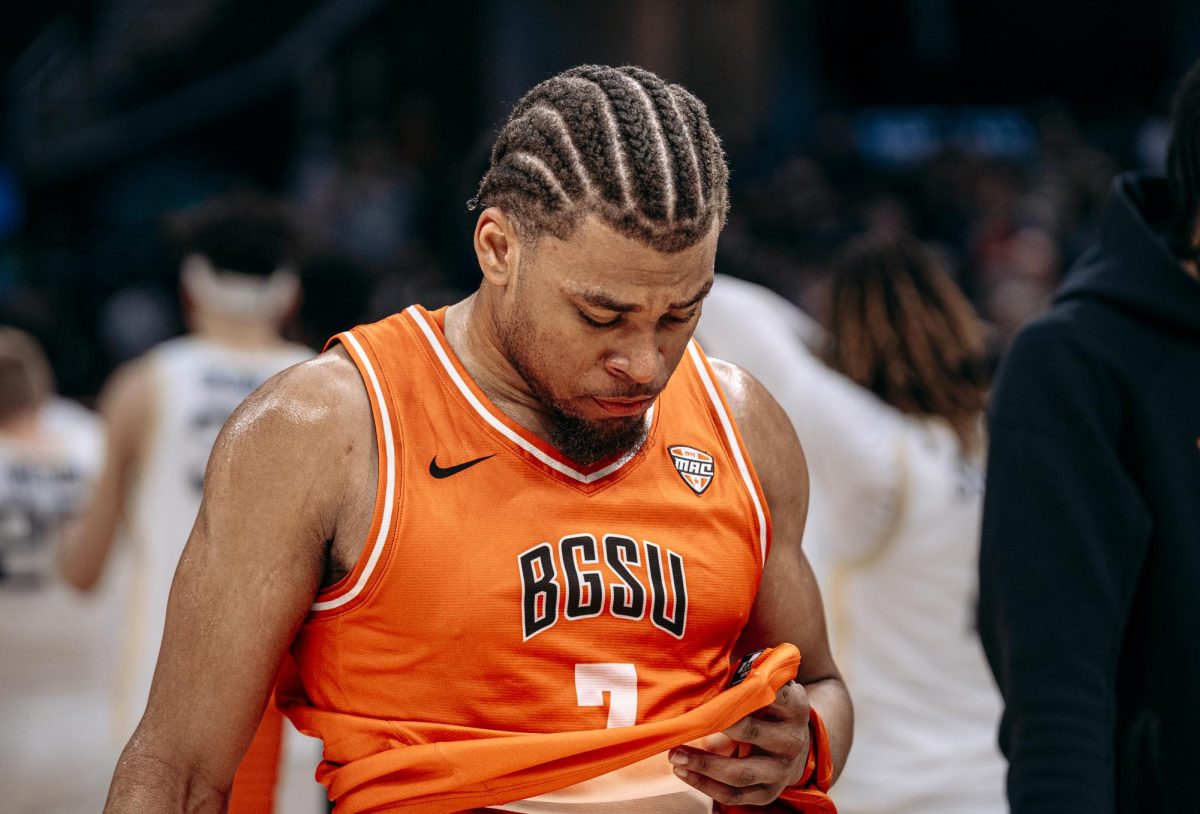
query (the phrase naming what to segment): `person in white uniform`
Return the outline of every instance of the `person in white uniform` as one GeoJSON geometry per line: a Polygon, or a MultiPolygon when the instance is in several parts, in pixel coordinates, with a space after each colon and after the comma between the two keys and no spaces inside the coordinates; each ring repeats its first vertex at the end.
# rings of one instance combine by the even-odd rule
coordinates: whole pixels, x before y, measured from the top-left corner
{"type": "Polygon", "coordinates": [[[103,804],[107,779],[117,755],[105,701],[111,679],[113,611],[111,584],[91,597],[79,597],[57,578],[54,559],[63,527],[83,507],[103,459],[103,429],[98,417],[82,407],[55,395],[50,367],[34,338],[12,327],[0,327],[0,767],[0,809],[13,814],[55,814],[99,809],[103,804]]]}
{"type": "Polygon", "coordinates": [[[931,253],[911,239],[866,236],[849,245],[837,261],[831,278],[828,334],[790,302],[763,287],[718,275],[696,333],[706,352],[744,367],[765,384],[789,414],[805,450],[811,481],[809,521],[804,542],[823,587],[833,648],[855,699],[855,745],[842,776],[831,793],[842,814],[997,814],[1005,811],[1003,760],[995,740],[1002,702],[988,670],[974,623],[984,447],[982,416],[986,392],[984,330],[969,303],[931,253]]]}
{"type": "MultiPolygon", "coordinates": [[[[100,407],[110,434],[110,449],[94,502],[69,536],[62,563],[64,576],[80,590],[89,590],[100,575],[121,529],[131,545],[134,568],[115,703],[122,739],[127,739],[140,719],[150,693],[173,575],[200,504],[206,463],[218,431],[239,403],[272,375],[313,355],[309,348],[283,340],[282,326],[299,305],[300,285],[292,263],[296,236],[288,215],[278,203],[258,196],[241,195],[210,201],[171,218],[168,229],[182,250],[180,283],[190,334],[165,342],[117,370],[101,392],[100,407]]],[[[320,756],[320,743],[303,737],[287,724],[284,753],[287,771],[281,771],[274,810],[290,814],[323,811],[323,790],[312,777],[320,756]]]]}

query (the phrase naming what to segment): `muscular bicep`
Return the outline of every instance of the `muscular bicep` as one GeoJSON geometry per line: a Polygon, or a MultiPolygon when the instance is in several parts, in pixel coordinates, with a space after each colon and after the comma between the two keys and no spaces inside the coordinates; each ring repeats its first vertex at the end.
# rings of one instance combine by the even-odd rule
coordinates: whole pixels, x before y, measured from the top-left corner
{"type": "Polygon", "coordinates": [[[760,383],[739,368],[721,362],[713,365],[725,391],[766,498],[772,517],[772,542],[756,601],[738,644],[738,653],[791,641],[802,655],[796,680],[803,685],[808,702],[823,718],[828,735],[834,778],[842,771],[852,741],[853,713],[850,698],[830,651],[819,587],[801,545],[808,506],[808,476],[803,450],[784,411],[760,383]]]}
{"type": "MultiPolygon", "coordinates": [[[[356,414],[321,377],[321,359],[273,379],[233,414],[218,437],[209,462],[202,505],[178,565],[169,600],[164,636],[147,710],[133,743],[218,791],[227,787],[259,720],[283,656],[305,616],[322,580],[326,549],[342,509],[343,479],[363,465],[364,428],[347,418],[356,414]]],[[[369,417],[364,436],[370,445],[369,417]]]]}
{"type": "Polygon", "coordinates": [[[772,520],[772,543],[752,615],[739,643],[738,653],[789,640],[802,651],[799,679],[804,682],[838,675],[829,650],[819,588],[801,545],[808,511],[808,476],[804,453],[786,414],[759,382],[735,366],[715,363],[766,497],[772,520]]]}

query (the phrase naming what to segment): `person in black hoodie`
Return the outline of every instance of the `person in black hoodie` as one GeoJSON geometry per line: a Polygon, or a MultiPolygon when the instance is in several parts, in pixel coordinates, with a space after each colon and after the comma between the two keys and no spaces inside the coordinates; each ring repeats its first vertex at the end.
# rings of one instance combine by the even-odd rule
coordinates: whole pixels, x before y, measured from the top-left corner
{"type": "Polygon", "coordinates": [[[1200,790],[1194,778],[1200,762],[1200,277],[1196,267],[1200,238],[1200,69],[1199,62],[1185,77],[1175,99],[1167,179],[1128,174],[1116,178],[1096,244],[1069,273],[1051,308],[1019,333],[1001,366],[990,410],[990,445],[981,552],[979,624],[989,662],[1006,701],[999,742],[1009,761],[1008,792],[1013,814],[1200,813],[1200,790]]]}

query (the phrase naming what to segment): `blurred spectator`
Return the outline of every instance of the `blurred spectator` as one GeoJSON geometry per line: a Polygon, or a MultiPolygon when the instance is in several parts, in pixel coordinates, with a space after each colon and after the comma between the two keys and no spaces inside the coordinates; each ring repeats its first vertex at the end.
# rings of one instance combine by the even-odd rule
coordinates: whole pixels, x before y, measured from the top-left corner
{"type": "Polygon", "coordinates": [[[810,474],[809,518],[803,542],[823,585],[833,647],[855,702],[855,738],[846,768],[831,792],[841,814],[999,814],[1004,811],[1003,763],[994,741],[1001,706],[973,625],[983,466],[984,331],[971,307],[932,254],[910,238],[870,235],[853,242],[834,265],[829,294],[830,331],[825,342],[815,324],[788,302],[755,285],[720,276],[705,304],[697,334],[707,353],[743,366],[769,388],[789,415],[804,447],[810,474]],[[813,349],[825,344],[829,349],[827,365],[813,349]]]}
{"type": "Polygon", "coordinates": [[[117,750],[108,714],[116,627],[113,585],[91,598],[79,598],[57,578],[53,557],[64,525],[79,511],[91,490],[103,456],[103,432],[99,420],[89,411],[56,397],[49,363],[32,337],[12,327],[0,327],[0,682],[0,761],[5,773],[0,807],[14,814],[64,814],[101,809],[117,750]]]}
{"type": "MultiPolygon", "coordinates": [[[[62,559],[64,575],[79,589],[90,589],[105,566],[120,524],[129,538],[137,575],[125,630],[126,678],[116,711],[122,736],[127,739],[141,717],[151,686],[174,571],[199,506],[206,463],[218,430],[240,402],[272,374],[313,354],[306,348],[283,341],[280,331],[299,303],[300,285],[295,269],[298,237],[285,208],[270,199],[241,195],[213,200],[173,217],[169,227],[183,254],[179,278],[191,334],[164,343],[119,369],[106,386],[99,403],[109,432],[108,454],[95,498],[70,537],[62,559]]],[[[319,757],[319,744],[301,739],[289,726],[289,766],[278,811],[318,812],[322,792],[311,776],[319,757]]],[[[231,811],[271,811],[277,754],[251,747],[251,755],[263,755],[267,765],[244,763],[233,793],[231,811]]],[[[281,719],[272,706],[258,737],[278,744],[281,719]]]]}
{"type": "Polygon", "coordinates": [[[982,303],[997,330],[1001,341],[1005,344],[1021,325],[1044,309],[1059,278],[1061,265],[1058,245],[1045,229],[1029,226],[1017,230],[995,241],[980,269],[980,283],[982,287],[982,303]]]}
{"type": "Polygon", "coordinates": [[[991,441],[981,563],[980,628],[991,666],[1006,700],[1000,743],[1009,759],[1008,790],[1013,813],[1178,814],[1197,811],[1192,774],[1198,759],[1200,655],[1195,642],[1200,613],[1200,275],[1200,66],[1198,62],[1184,78],[1175,104],[1166,179],[1124,173],[1113,183],[1098,242],[1073,268],[1050,310],[1020,331],[1001,368],[990,418],[991,441]]]}

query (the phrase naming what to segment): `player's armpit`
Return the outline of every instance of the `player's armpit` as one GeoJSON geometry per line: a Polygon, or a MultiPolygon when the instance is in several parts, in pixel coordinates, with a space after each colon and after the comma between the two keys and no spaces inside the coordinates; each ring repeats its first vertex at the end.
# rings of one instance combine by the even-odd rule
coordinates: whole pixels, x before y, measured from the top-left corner
{"type": "MultiPolygon", "coordinates": [[[[787,415],[764,387],[745,371],[731,364],[713,361],[714,368],[738,425],[767,500],[772,520],[772,542],[756,601],[749,621],[734,652],[740,654],[786,641],[797,645],[802,657],[796,681],[803,685],[807,701],[820,715],[828,734],[834,779],[839,774],[849,752],[854,717],[849,696],[830,651],[819,587],[801,545],[808,502],[808,477],[803,452],[787,415]]],[[[797,738],[806,738],[807,717],[789,721],[797,738]]]]}
{"type": "Polygon", "coordinates": [[[207,468],[203,503],[177,569],[169,601],[164,638],[145,716],[122,756],[105,811],[221,811],[238,764],[259,722],[283,655],[304,618],[323,578],[327,544],[335,535],[349,495],[364,493],[367,501],[373,500],[375,449],[369,403],[356,370],[342,351],[333,351],[278,375],[257,391],[230,417],[216,442],[207,468]],[[347,482],[361,483],[361,489],[347,489],[347,482]]]}

